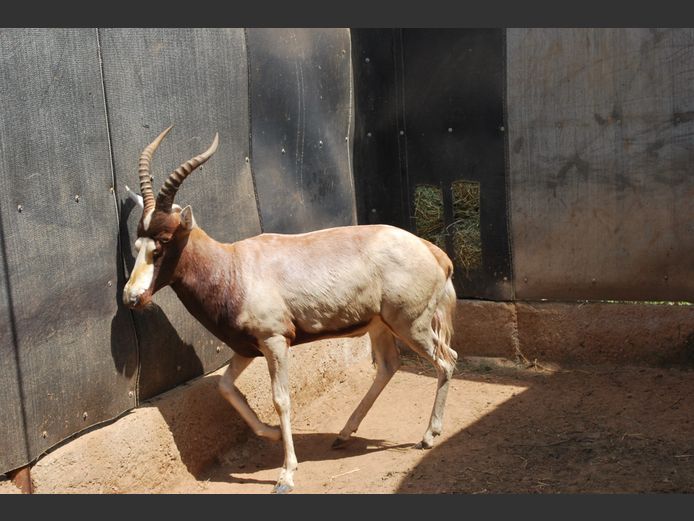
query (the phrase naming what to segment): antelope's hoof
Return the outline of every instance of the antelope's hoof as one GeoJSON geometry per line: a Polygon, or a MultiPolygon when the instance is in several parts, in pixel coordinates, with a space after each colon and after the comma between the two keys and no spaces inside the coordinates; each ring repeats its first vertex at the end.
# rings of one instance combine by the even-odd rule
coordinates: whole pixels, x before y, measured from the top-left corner
{"type": "Polygon", "coordinates": [[[420,450],[427,450],[432,448],[433,444],[424,440],[423,440],[413,446],[415,449],[420,450]]]}
{"type": "Polygon", "coordinates": [[[337,437],[333,442],[331,446],[332,449],[344,449],[347,444],[349,440],[349,437],[348,439],[344,439],[337,437]]]}
{"type": "Polygon", "coordinates": [[[273,489],[273,493],[278,494],[285,494],[291,492],[293,489],[293,487],[287,484],[283,484],[277,483],[273,489]]]}

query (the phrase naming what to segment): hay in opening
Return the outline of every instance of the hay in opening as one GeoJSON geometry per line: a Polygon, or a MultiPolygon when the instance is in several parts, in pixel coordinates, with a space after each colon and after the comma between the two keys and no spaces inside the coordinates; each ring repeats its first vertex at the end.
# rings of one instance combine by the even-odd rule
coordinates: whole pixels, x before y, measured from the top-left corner
{"type": "Polygon", "coordinates": [[[448,231],[452,236],[454,255],[454,263],[468,274],[482,266],[482,255],[480,225],[480,186],[479,182],[461,181],[455,181],[451,186],[453,205],[453,223],[447,227],[448,231]]]}
{"type": "Polygon", "coordinates": [[[432,185],[419,185],[415,187],[414,197],[415,223],[417,235],[433,243],[445,251],[445,236],[444,213],[442,191],[439,187],[432,185]]]}

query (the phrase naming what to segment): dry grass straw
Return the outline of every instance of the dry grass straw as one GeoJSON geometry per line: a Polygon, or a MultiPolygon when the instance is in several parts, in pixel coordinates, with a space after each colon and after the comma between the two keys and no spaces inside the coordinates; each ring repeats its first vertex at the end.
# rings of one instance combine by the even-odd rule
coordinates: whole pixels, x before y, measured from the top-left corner
{"type": "Polygon", "coordinates": [[[478,182],[456,181],[451,186],[453,201],[454,222],[448,228],[452,235],[454,252],[454,261],[458,267],[468,272],[475,270],[482,265],[482,256],[480,226],[480,186],[478,182]]]}
{"type": "Polygon", "coordinates": [[[445,238],[444,213],[442,193],[441,188],[431,185],[420,185],[415,188],[414,200],[415,206],[415,225],[417,235],[435,244],[445,251],[445,238]]]}
{"type": "Polygon", "coordinates": [[[480,186],[478,182],[456,181],[451,186],[453,205],[453,223],[446,227],[444,220],[444,208],[441,188],[433,185],[420,185],[415,188],[414,198],[415,214],[415,225],[417,235],[430,241],[446,251],[445,238],[447,232],[452,236],[453,251],[453,259],[458,269],[468,273],[477,269],[481,266],[482,258],[480,228],[480,186]]]}

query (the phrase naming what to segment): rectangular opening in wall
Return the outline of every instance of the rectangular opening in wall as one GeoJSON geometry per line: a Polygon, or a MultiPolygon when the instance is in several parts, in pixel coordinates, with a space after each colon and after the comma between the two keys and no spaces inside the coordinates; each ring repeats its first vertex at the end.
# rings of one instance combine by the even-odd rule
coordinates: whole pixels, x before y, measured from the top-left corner
{"type": "Polygon", "coordinates": [[[453,208],[453,221],[447,228],[447,232],[452,235],[453,260],[459,273],[469,277],[470,273],[482,267],[482,253],[480,227],[480,183],[476,182],[458,180],[451,184],[453,208]]]}
{"type": "Polygon", "coordinates": [[[445,251],[445,242],[444,207],[442,192],[441,188],[434,185],[422,184],[416,186],[414,192],[414,210],[416,234],[421,237],[433,243],[445,251]]]}

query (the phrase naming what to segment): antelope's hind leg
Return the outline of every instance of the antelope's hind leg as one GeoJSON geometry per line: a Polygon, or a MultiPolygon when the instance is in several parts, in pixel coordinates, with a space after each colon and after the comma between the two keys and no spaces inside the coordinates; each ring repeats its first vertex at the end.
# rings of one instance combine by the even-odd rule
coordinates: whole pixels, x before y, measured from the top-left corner
{"type": "Polygon", "coordinates": [[[444,409],[450,383],[458,354],[445,343],[437,351],[438,337],[440,333],[435,332],[431,326],[431,318],[426,319],[415,322],[407,335],[402,337],[410,348],[431,362],[437,372],[437,389],[428,427],[421,441],[414,447],[420,449],[427,449],[432,448],[434,438],[441,434],[442,430],[444,409]]]}
{"type": "Polygon", "coordinates": [[[400,366],[400,358],[393,334],[382,324],[373,327],[369,332],[373,357],[377,370],[373,383],[340,432],[332,445],[333,448],[343,448],[352,434],[356,432],[361,422],[392,377],[400,366]]]}

